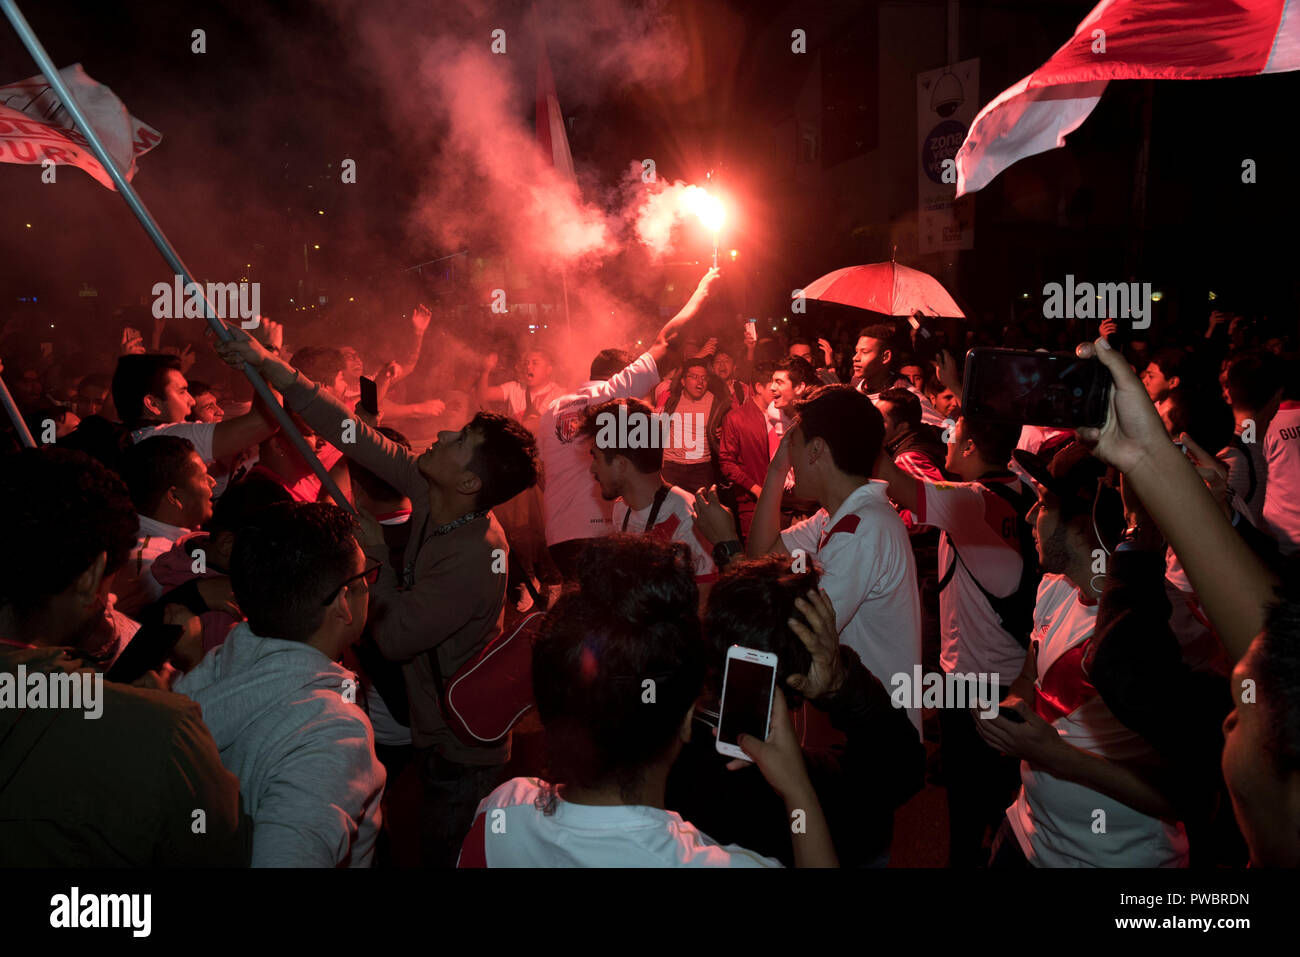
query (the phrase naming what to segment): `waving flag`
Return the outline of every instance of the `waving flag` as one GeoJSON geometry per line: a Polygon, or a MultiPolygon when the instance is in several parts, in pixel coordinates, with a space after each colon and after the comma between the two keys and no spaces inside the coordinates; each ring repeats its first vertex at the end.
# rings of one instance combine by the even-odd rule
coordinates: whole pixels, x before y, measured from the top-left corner
{"type": "MultiPolygon", "coordinates": [[[[43,74],[0,88],[0,162],[38,165],[47,159],[57,164],[79,166],[107,188],[115,189],[109,176],[95,157],[86,139],[75,127],[74,121],[43,74]]],[[[136,171],[136,158],[156,146],[162,138],[158,132],[130,115],[123,104],[110,89],[89,77],[78,63],[58,71],[109,152],[130,182],[136,171]]]]}
{"type": "Polygon", "coordinates": [[[536,107],[536,134],[542,150],[562,177],[573,183],[576,179],[573,162],[545,43],[540,27],[540,19],[534,6],[533,13],[538,39],[538,65],[536,107]]]}
{"type": "Polygon", "coordinates": [[[1078,128],[1097,105],[1108,81],[1116,79],[1211,79],[1300,70],[1300,0],[1104,0],[1080,24],[1073,37],[1042,66],[997,97],[978,114],[956,156],[958,197],[982,188],[1007,167],[1025,157],[1063,146],[1066,135],[1078,128]]]}

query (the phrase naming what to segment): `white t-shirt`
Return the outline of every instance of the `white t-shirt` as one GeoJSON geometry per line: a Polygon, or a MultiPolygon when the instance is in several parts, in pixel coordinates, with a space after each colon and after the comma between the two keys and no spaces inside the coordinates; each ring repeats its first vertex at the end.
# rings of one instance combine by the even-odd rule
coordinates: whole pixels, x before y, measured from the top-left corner
{"type": "Polygon", "coordinates": [[[578,434],[586,408],[616,398],[636,398],[650,393],[661,378],[652,355],[645,353],[609,380],[586,382],[577,392],[554,399],[541,417],[538,430],[542,467],[542,483],[547,545],[553,545],[572,540],[605,536],[612,531],[612,503],[603,500],[598,484],[590,472],[591,462],[586,442],[578,434]]]}
{"type": "Polygon", "coordinates": [[[708,428],[709,419],[715,399],[713,393],[706,391],[701,400],[692,400],[684,391],[669,418],[670,432],[668,445],[664,449],[664,461],[685,465],[708,463],[710,456],[710,446],[708,428]]]}
{"type": "MultiPolygon", "coordinates": [[[[874,675],[888,688],[894,675],[903,674],[910,680],[921,659],[920,605],[915,561],[905,526],[888,499],[886,482],[873,480],[852,491],[832,517],[823,507],[810,518],[792,525],[781,533],[782,543],[792,553],[799,548],[822,566],[821,588],[825,590],[835,610],[841,642],[850,646],[874,675]]],[[[919,734],[921,725],[920,708],[912,708],[908,714],[919,734]]]]}
{"type": "MultiPolygon", "coordinates": [[[[1134,810],[1116,800],[1084,786],[1055,777],[1026,761],[1021,764],[1022,789],[1006,814],[1028,862],[1038,867],[1178,867],[1187,865],[1187,837],[1181,825],[1172,825],[1134,810]]],[[[1066,576],[1045,574],[1039,587],[1032,640],[1037,649],[1036,710],[1069,744],[1120,762],[1151,757],[1150,745],[1116,719],[1084,672],[1083,657],[1095,626],[1097,603],[1087,600],[1066,576]]]]}
{"type": "Polygon", "coordinates": [[[1300,550],[1300,401],[1288,400],[1282,402],[1266,433],[1264,447],[1267,463],[1267,481],[1263,514],[1264,528],[1277,539],[1281,553],[1288,556],[1300,550]]]}
{"type": "MultiPolygon", "coordinates": [[[[712,582],[718,577],[712,554],[712,545],[694,525],[692,515],[695,497],[681,488],[672,486],[656,518],[656,523],[649,535],[662,541],[680,542],[687,545],[691,553],[697,583],[712,582]]],[[[643,534],[653,504],[632,512],[622,499],[615,503],[613,518],[614,530],[638,535],[643,534]]]]}
{"type": "Polygon", "coordinates": [[[146,426],[131,432],[133,444],[155,435],[170,435],[187,439],[193,444],[197,453],[208,468],[209,475],[216,481],[212,498],[218,498],[225,490],[233,477],[249,469],[259,461],[259,451],[256,445],[237,453],[233,458],[217,462],[214,456],[214,434],[218,423],[202,423],[181,422],[146,426]]]}
{"type": "Polygon", "coordinates": [[[458,867],[591,867],[626,868],[677,867],[781,867],[780,862],[734,845],[719,845],[676,813],[646,806],[629,805],[603,806],[573,804],[556,797],[554,812],[548,816],[538,805],[543,797],[543,783],[539,779],[518,777],[499,786],[481,802],[459,858],[458,867]]]}
{"type": "Polygon", "coordinates": [[[134,444],[156,435],[169,435],[187,439],[194,445],[195,449],[206,465],[214,463],[213,444],[214,434],[217,423],[202,423],[181,422],[145,426],[130,433],[134,444]]]}
{"type": "MultiPolygon", "coordinates": [[[[1025,651],[1006,630],[970,572],[976,570],[979,584],[999,599],[1014,593],[1023,570],[1016,512],[1006,500],[974,483],[950,484],[918,481],[918,523],[943,529],[937,555],[940,581],[956,562],[951,579],[940,593],[940,617],[942,640],[941,665],[945,672],[997,673],[999,684],[1009,685],[1023,670],[1025,651]],[[954,542],[962,560],[957,562],[954,542]]],[[[1018,479],[997,480],[1019,494],[1024,490],[1018,479]]]]}

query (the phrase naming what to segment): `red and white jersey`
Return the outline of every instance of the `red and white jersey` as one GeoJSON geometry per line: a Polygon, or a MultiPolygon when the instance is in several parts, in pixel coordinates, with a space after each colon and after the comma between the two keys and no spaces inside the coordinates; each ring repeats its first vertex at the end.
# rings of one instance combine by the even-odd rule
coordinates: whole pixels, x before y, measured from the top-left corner
{"type": "Polygon", "coordinates": [[[1282,402],[1265,435],[1264,448],[1267,464],[1267,482],[1263,512],[1264,528],[1277,539],[1281,554],[1290,556],[1300,550],[1300,401],[1288,400],[1282,402]]]}
{"type": "MultiPolygon", "coordinates": [[[[951,580],[940,593],[941,667],[946,672],[998,674],[999,684],[1010,684],[1023,670],[1025,651],[1006,630],[972,575],[973,570],[984,589],[1000,599],[1013,593],[1020,581],[1023,565],[1016,512],[1009,502],[976,483],[934,483],[918,480],[918,522],[943,529],[937,553],[940,581],[956,562],[951,580]]],[[[1018,478],[989,479],[1008,486],[1019,495],[1024,489],[1018,478]]]]}
{"type": "Polygon", "coordinates": [[[645,353],[609,380],[586,382],[577,392],[554,399],[540,418],[538,436],[542,465],[542,483],[547,545],[553,545],[572,540],[605,536],[612,531],[612,503],[604,501],[597,482],[590,472],[591,462],[587,444],[578,434],[587,408],[615,398],[639,398],[651,392],[660,379],[660,374],[652,355],[645,353]]]}
{"type": "MultiPolygon", "coordinates": [[[[1179,867],[1187,864],[1187,837],[1181,825],[1172,825],[1134,810],[1116,800],[1084,786],[1060,779],[1026,762],[1021,763],[1022,789],[1006,814],[1025,856],[1036,867],[1179,867]]],[[[1083,664],[1095,627],[1097,607],[1064,575],[1045,575],[1039,587],[1032,638],[1037,663],[1035,711],[1071,745],[1120,762],[1151,757],[1150,745],[1114,717],[1089,679],[1083,664]]]]}
{"type": "Polygon", "coordinates": [[[615,503],[613,518],[614,530],[638,535],[645,534],[664,542],[680,542],[690,549],[697,584],[716,581],[718,575],[712,556],[712,545],[694,525],[692,514],[695,496],[678,487],[672,485],[659,511],[654,528],[647,534],[645,528],[653,504],[632,512],[622,499],[615,503]]]}
{"type": "MultiPolygon", "coordinates": [[[[874,675],[888,688],[894,675],[910,676],[921,661],[920,605],[915,561],[906,529],[887,496],[887,483],[874,479],[853,491],[832,516],[824,509],[782,531],[782,544],[793,554],[799,549],[822,565],[821,585],[833,603],[841,642],[850,646],[874,675]]],[[[919,708],[911,708],[908,713],[919,734],[921,721],[919,708]]]]}
{"type": "MultiPolygon", "coordinates": [[[[893,459],[898,468],[919,479],[935,482],[943,482],[947,479],[930,458],[920,451],[903,451],[893,459]]],[[[919,521],[914,513],[899,506],[895,506],[910,533],[918,533],[927,531],[931,527],[919,521]]]]}
{"type": "Polygon", "coordinates": [[[480,803],[472,826],[464,842],[458,862],[460,868],[505,867],[600,867],[604,868],[705,867],[736,868],[781,867],[781,863],[735,845],[720,845],[674,812],[641,805],[596,806],[570,803],[557,796],[550,815],[538,806],[545,804],[544,783],[537,779],[518,777],[503,783],[480,803]]]}

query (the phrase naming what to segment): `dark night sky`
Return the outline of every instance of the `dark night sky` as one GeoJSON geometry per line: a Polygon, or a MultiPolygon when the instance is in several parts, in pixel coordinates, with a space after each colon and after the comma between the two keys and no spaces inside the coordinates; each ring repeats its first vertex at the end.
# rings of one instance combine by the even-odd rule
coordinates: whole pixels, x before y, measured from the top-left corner
{"type": "MultiPolygon", "coordinates": [[[[163,133],[163,144],[142,158],[134,184],[193,271],[204,277],[238,279],[252,261],[267,313],[283,312],[301,274],[304,243],[323,247],[310,253],[311,279],[337,303],[350,294],[372,303],[407,294],[412,280],[401,268],[453,251],[411,225],[411,208],[437,164],[437,124],[423,130],[391,71],[375,69],[356,3],[127,0],[117,3],[26,2],[24,11],[58,65],[81,62],[92,77],[112,88],[134,115],[163,133]],[[337,165],[344,156],[358,161],[358,185],[341,185],[337,165]],[[206,29],[207,54],[190,53],[190,31],[206,29]]],[[[633,157],[656,156],[671,177],[699,180],[709,163],[724,157],[737,178],[763,194],[750,211],[755,227],[763,220],[761,261],[805,280],[836,266],[888,256],[868,222],[855,229],[821,228],[799,212],[824,201],[789,182],[765,191],[763,162],[747,151],[750,139],[789,113],[802,66],[770,55],[774,44],[788,44],[790,22],[808,26],[811,46],[858,23],[874,24],[875,3],[715,2],[664,4],[684,27],[686,70],[671,84],[655,85],[653,75],[595,82],[588,68],[597,51],[552,31],[551,49],[561,104],[572,119],[571,144],[583,185],[612,191],[633,157]]],[[[1294,74],[1241,80],[1155,84],[1145,266],[1175,287],[1187,277],[1240,291],[1244,307],[1295,310],[1296,201],[1287,149],[1299,82],[1294,74]],[[1241,158],[1259,162],[1259,184],[1239,185],[1241,158]]],[[[1024,161],[977,196],[977,250],[964,258],[959,300],[989,311],[1003,309],[1010,289],[1042,285],[1043,275],[1119,268],[1126,247],[1143,83],[1112,84],[1099,108],[1062,150],[1024,161]],[[1021,209],[1031,193],[1036,213],[1021,209]]],[[[120,199],[78,170],[61,166],[57,186],[41,186],[38,167],[3,165],[0,169],[0,319],[15,312],[17,296],[38,294],[59,309],[85,308],[75,292],[86,282],[98,289],[99,318],[141,297],[168,272],[120,199]]],[[[1070,34],[1091,3],[964,3],[959,57],[981,56],[983,102],[1041,64],[1070,34]],[[1014,13],[1026,27],[1023,36],[983,28],[978,8],[1014,13]]],[[[387,4],[413,20],[410,31],[394,30],[392,61],[411,56],[422,30],[463,35],[483,44],[494,25],[504,25],[524,48],[511,65],[522,123],[531,125],[534,61],[526,37],[526,3],[505,0],[483,14],[471,3],[387,4]]],[[[0,82],[13,82],[38,72],[6,23],[0,31],[0,82]]],[[[916,206],[914,179],[890,204],[903,216],[916,206]]],[[[915,152],[911,141],[877,148],[915,152]]],[[[752,304],[758,312],[778,311],[775,302],[752,304]]]]}

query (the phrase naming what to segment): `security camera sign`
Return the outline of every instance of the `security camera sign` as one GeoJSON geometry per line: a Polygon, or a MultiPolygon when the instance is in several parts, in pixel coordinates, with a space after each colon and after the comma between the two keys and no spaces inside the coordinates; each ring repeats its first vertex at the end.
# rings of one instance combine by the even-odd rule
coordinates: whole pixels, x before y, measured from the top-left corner
{"type": "Polygon", "coordinates": [[[919,252],[924,253],[973,248],[973,202],[955,202],[956,178],[955,157],[979,108],[979,59],[971,59],[954,65],[918,74],[917,96],[918,174],[918,226],[919,252]]]}

